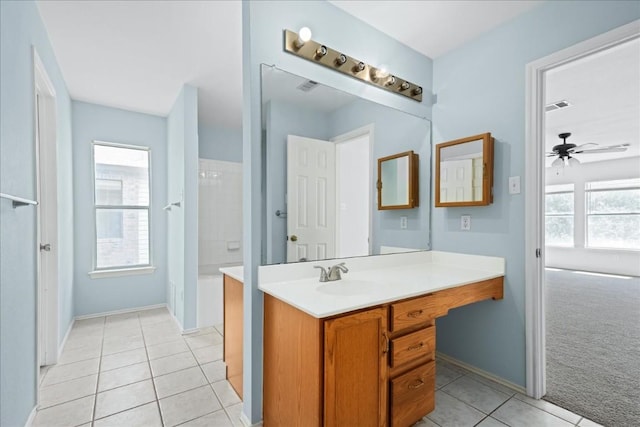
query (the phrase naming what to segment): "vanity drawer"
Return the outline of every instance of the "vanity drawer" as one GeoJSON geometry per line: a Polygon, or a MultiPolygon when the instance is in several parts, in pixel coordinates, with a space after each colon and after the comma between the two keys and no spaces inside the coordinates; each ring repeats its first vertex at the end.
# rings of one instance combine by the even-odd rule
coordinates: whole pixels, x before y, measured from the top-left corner
{"type": "Polygon", "coordinates": [[[428,327],[398,338],[393,339],[391,342],[392,349],[391,356],[391,366],[394,367],[427,355],[435,352],[435,326],[428,327]]]}
{"type": "Polygon", "coordinates": [[[391,304],[391,322],[390,329],[392,332],[418,325],[447,313],[446,307],[442,305],[441,296],[437,293],[428,295],[397,303],[391,304]]]}
{"type": "Polygon", "coordinates": [[[431,361],[391,380],[391,419],[390,423],[391,427],[404,427],[412,425],[429,413],[434,410],[435,406],[434,394],[435,392],[435,361],[431,361]]]}

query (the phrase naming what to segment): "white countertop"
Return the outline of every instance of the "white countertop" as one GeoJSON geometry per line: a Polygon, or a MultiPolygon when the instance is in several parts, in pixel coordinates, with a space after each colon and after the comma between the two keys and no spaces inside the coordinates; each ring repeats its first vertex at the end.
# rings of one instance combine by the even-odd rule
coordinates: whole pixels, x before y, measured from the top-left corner
{"type": "Polygon", "coordinates": [[[219,271],[224,274],[229,276],[241,282],[242,283],[244,283],[244,269],[242,265],[238,265],[240,266],[225,267],[219,268],[219,271]]]}
{"type": "Polygon", "coordinates": [[[259,267],[259,289],[317,318],[322,318],[355,310],[428,293],[503,276],[505,271],[504,258],[480,256],[434,251],[419,252],[303,263],[259,267]],[[342,274],[342,280],[330,282],[319,282],[319,270],[312,267],[316,265],[329,266],[341,262],[345,262],[350,271],[342,274]]]}

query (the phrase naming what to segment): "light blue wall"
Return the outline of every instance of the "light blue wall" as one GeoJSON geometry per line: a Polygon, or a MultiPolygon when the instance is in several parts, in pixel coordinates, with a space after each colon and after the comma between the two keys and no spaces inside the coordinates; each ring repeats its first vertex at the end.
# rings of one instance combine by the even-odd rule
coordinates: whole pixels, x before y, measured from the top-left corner
{"type": "Polygon", "coordinates": [[[199,150],[199,157],[207,159],[235,162],[242,162],[242,130],[218,126],[214,126],[203,124],[198,124],[199,150]]]}
{"type": "Polygon", "coordinates": [[[165,194],[167,203],[181,201],[181,207],[174,207],[165,214],[169,217],[167,226],[169,267],[166,288],[166,298],[172,311],[184,329],[196,328],[198,257],[198,127],[197,116],[197,89],[191,86],[185,85],[180,92],[167,119],[167,146],[168,160],[166,174],[168,178],[168,188],[165,194]]]}
{"type": "Polygon", "coordinates": [[[375,103],[363,100],[358,100],[330,114],[330,119],[332,138],[369,124],[374,124],[373,140],[374,138],[372,159],[374,166],[372,189],[372,220],[373,234],[372,239],[374,253],[379,253],[380,245],[419,249],[429,248],[429,218],[431,209],[430,194],[431,145],[430,121],[375,103]],[[411,209],[391,210],[377,210],[377,191],[375,185],[377,178],[377,158],[412,150],[419,155],[419,195],[420,207],[411,209]],[[406,216],[408,220],[407,229],[400,229],[400,216],[406,216]]]}
{"type": "Polygon", "coordinates": [[[257,288],[257,267],[261,258],[261,229],[263,222],[263,210],[261,190],[262,159],[261,155],[260,64],[269,64],[350,93],[424,117],[431,118],[431,106],[429,102],[419,103],[371,86],[289,54],[283,51],[283,32],[285,28],[295,30],[308,25],[314,33],[312,38],[372,64],[388,64],[397,75],[422,85],[428,99],[431,91],[432,73],[432,61],[325,1],[290,2],[285,0],[264,2],[243,2],[243,178],[245,291],[244,296],[244,381],[243,412],[251,422],[258,422],[262,415],[262,294],[257,288]]]}
{"type": "MultiPolygon", "coordinates": [[[[34,107],[32,45],[36,48],[56,91],[58,232],[58,250],[61,255],[58,263],[59,338],[61,342],[73,318],[73,258],[64,254],[73,254],[73,216],[71,118],[71,102],[61,73],[35,3],[30,1],[16,2],[1,1],[0,9],[0,192],[12,194],[31,199],[36,199],[35,174],[34,107]]],[[[0,426],[23,426],[36,403],[36,271],[36,210],[32,207],[22,207],[14,210],[8,200],[1,200],[0,208],[0,426]]]]}
{"type": "Polygon", "coordinates": [[[434,90],[439,97],[433,111],[434,144],[488,131],[495,137],[494,203],[487,207],[463,208],[434,208],[432,229],[434,249],[506,257],[505,295],[502,301],[490,301],[454,310],[447,316],[438,320],[437,337],[439,351],[520,385],[525,386],[525,323],[524,194],[509,196],[507,186],[509,176],[525,176],[525,67],[527,63],[634,20],[640,18],[640,2],[588,1],[576,2],[550,1],[443,56],[434,60],[434,90]],[[460,214],[471,214],[472,231],[459,232],[460,214]]]}
{"type": "Polygon", "coordinates": [[[167,177],[164,172],[167,164],[167,152],[166,147],[167,133],[166,118],[81,102],[73,101],[73,124],[75,227],[75,315],[85,315],[164,303],[167,272],[167,261],[166,214],[162,209],[166,199],[167,177]],[[94,227],[93,164],[92,144],[94,140],[147,147],[151,148],[151,190],[150,233],[152,264],[156,269],[154,274],[91,279],[87,273],[94,269],[93,260],[95,249],[94,227]]]}
{"type": "Polygon", "coordinates": [[[287,135],[295,135],[326,140],[331,137],[329,123],[327,115],[317,111],[303,108],[276,101],[270,101],[266,106],[266,139],[265,154],[267,158],[266,167],[266,219],[266,243],[267,251],[266,264],[286,262],[286,230],[287,220],[275,215],[276,210],[286,211],[286,184],[287,135]]]}

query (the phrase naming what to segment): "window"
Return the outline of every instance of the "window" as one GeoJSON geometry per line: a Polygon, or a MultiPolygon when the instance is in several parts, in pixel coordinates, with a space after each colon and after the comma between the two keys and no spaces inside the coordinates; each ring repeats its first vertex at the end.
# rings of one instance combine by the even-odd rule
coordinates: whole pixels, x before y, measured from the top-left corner
{"type": "Polygon", "coordinates": [[[94,143],[95,208],[96,242],[95,270],[117,269],[150,265],[149,216],[150,206],[149,151],[146,147],[132,147],[101,143],[94,143]]]}
{"type": "Polygon", "coordinates": [[[551,185],[546,187],[545,202],[545,237],[546,245],[553,246],[574,246],[574,189],[573,184],[567,184],[565,185],[551,185]]]}
{"type": "Polygon", "coordinates": [[[586,239],[588,247],[594,248],[627,249],[640,250],[640,179],[628,179],[626,180],[591,182],[586,184],[586,205],[587,219],[586,223],[587,233],[586,239]]]}

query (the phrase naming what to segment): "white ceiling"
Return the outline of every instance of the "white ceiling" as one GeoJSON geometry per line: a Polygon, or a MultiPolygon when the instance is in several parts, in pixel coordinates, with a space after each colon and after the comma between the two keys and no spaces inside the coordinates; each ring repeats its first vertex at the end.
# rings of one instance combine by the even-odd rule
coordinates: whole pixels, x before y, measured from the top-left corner
{"type": "Polygon", "coordinates": [[[298,89],[299,86],[309,81],[308,79],[273,67],[263,67],[262,76],[262,104],[274,99],[301,108],[318,111],[324,113],[330,113],[358,99],[360,99],[356,96],[325,85],[319,84],[315,85],[310,91],[306,92],[298,89]]]}
{"type": "Polygon", "coordinates": [[[199,88],[199,117],[203,122],[237,128],[241,126],[242,90],[241,1],[46,1],[42,0],[37,3],[72,99],[164,116],[168,114],[183,84],[190,84],[199,88]]]}
{"type": "MultiPolygon", "coordinates": [[[[187,83],[199,88],[199,118],[205,123],[240,128],[242,116],[241,2],[237,0],[192,1],[54,1],[39,0],[37,3],[72,99],[164,116],[168,114],[182,85],[187,83]]],[[[540,3],[534,1],[332,1],[339,7],[413,48],[434,58],[540,3]]]]}
{"type": "Polygon", "coordinates": [[[333,4],[428,57],[435,58],[473,39],[495,27],[542,3],[542,1],[515,1],[511,0],[499,1],[492,0],[480,1],[476,0],[464,1],[373,0],[328,0],[333,4]]]}
{"type": "MultiPolygon", "coordinates": [[[[640,155],[640,38],[569,63],[548,72],[546,77],[546,103],[566,100],[573,104],[568,108],[546,112],[546,151],[550,152],[553,146],[562,142],[557,135],[564,132],[573,133],[567,142],[578,145],[586,143],[597,143],[601,147],[593,146],[584,148],[599,148],[610,145],[627,143],[632,144],[626,152],[620,153],[579,154],[575,156],[580,162],[591,162],[640,155]]],[[[555,159],[547,158],[547,167],[555,159]]]]}

